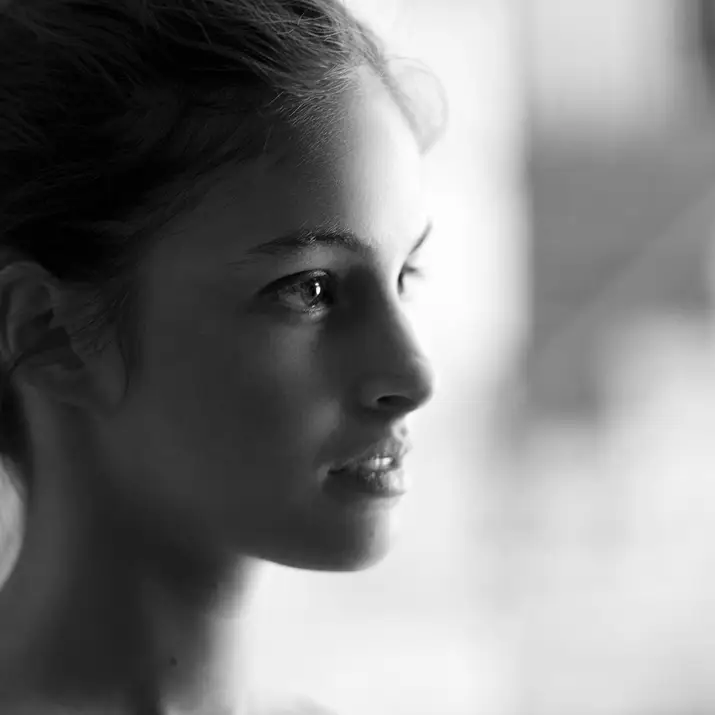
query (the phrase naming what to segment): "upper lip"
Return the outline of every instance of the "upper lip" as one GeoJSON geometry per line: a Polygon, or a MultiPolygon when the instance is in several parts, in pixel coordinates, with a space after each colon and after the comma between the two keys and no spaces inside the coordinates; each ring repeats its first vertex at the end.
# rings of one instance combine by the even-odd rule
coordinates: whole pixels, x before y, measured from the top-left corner
{"type": "Polygon", "coordinates": [[[392,458],[393,462],[392,468],[399,468],[406,454],[410,451],[411,447],[409,440],[394,436],[390,436],[372,444],[365,449],[355,451],[354,455],[336,463],[329,471],[338,471],[352,465],[371,459],[381,457],[387,457],[392,458]]]}

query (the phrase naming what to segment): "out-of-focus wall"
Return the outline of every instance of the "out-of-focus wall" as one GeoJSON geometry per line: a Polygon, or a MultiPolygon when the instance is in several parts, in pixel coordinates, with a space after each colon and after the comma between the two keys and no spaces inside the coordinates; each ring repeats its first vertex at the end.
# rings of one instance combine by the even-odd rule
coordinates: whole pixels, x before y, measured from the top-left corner
{"type": "Polygon", "coordinates": [[[715,136],[712,107],[697,44],[700,37],[696,0],[629,0],[594,3],[566,3],[555,0],[533,0],[522,5],[529,122],[529,186],[533,239],[531,304],[533,321],[524,370],[534,413],[566,419],[592,418],[600,409],[602,352],[607,350],[608,333],[615,324],[634,313],[666,308],[696,314],[708,309],[707,280],[701,269],[709,240],[708,219],[699,203],[715,180],[715,136]]]}
{"type": "Polygon", "coordinates": [[[687,3],[671,0],[602,0],[598,2],[565,2],[561,0],[526,0],[521,6],[524,14],[528,83],[531,98],[530,119],[538,131],[575,134],[583,138],[589,134],[631,137],[659,131],[682,110],[683,103],[692,94],[691,75],[682,51],[682,36],[687,16],[677,8],[687,3]]]}
{"type": "Polygon", "coordinates": [[[698,41],[707,33],[697,26],[705,0],[617,0],[595,3],[528,0],[523,5],[530,122],[528,175],[532,228],[532,321],[522,372],[528,397],[520,412],[523,441],[514,440],[505,456],[501,520],[503,584],[512,630],[514,713],[534,715],[674,715],[712,712],[715,705],[715,613],[713,609],[715,548],[712,428],[715,408],[712,264],[715,217],[715,112],[698,41]]]}

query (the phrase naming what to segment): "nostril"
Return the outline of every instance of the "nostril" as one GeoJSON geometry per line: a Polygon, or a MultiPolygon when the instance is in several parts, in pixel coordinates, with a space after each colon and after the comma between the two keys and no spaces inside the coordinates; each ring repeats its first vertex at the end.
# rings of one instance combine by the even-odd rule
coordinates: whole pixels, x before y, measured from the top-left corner
{"type": "Polygon", "coordinates": [[[414,409],[418,403],[410,398],[403,395],[386,395],[378,398],[377,403],[378,408],[394,411],[408,411],[414,409]]]}
{"type": "Polygon", "coordinates": [[[383,376],[364,379],[360,388],[360,401],[365,407],[385,413],[404,414],[417,410],[431,399],[433,391],[433,382],[429,374],[425,372],[415,377],[411,376],[403,377],[383,376]]]}
{"type": "Polygon", "coordinates": [[[417,410],[431,399],[434,389],[434,373],[432,365],[423,353],[416,348],[407,332],[390,334],[391,341],[373,341],[372,345],[377,345],[374,352],[367,353],[364,357],[371,357],[369,366],[362,367],[357,388],[359,401],[363,407],[385,413],[404,414],[417,410]],[[403,338],[397,340],[396,335],[403,338]]]}

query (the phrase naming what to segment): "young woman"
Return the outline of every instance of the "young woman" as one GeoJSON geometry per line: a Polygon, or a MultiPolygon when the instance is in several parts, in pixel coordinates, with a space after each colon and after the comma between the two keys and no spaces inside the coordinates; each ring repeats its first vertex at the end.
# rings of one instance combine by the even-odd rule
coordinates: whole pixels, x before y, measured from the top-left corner
{"type": "Polygon", "coordinates": [[[433,129],[397,79],[374,36],[335,0],[4,0],[0,8],[0,352],[5,377],[0,428],[2,457],[26,501],[24,542],[0,595],[0,712],[183,715],[242,715],[247,712],[235,661],[237,632],[256,566],[262,560],[308,569],[346,571],[366,568],[383,557],[390,543],[394,510],[404,490],[402,463],[410,446],[405,417],[429,401],[434,377],[411,327],[409,297],[419,270],[417,253],[432,226],[423,193],[421,162],[433,129]]]}

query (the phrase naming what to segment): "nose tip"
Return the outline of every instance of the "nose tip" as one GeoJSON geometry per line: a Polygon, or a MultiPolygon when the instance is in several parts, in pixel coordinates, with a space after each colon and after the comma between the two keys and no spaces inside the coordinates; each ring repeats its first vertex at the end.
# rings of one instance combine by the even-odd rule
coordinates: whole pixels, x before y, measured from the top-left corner
{"type": "Polygon", "coordinates": [[[417,410],[432,399],[435,389],[435,373],[430,363],[423,357],[413,359],[408,367],[396,374],[376,376],[364,382],[363,387],[363,403],[374,410],[401,415],[417,410]]]}

